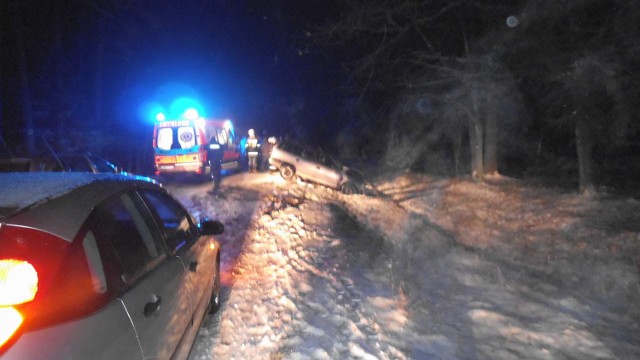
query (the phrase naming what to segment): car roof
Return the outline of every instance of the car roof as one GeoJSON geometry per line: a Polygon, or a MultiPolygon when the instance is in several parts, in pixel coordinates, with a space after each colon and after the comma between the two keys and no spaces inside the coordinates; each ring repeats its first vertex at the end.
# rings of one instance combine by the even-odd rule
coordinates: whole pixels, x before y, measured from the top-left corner
{"type": "Polygon", "coordinates": [[[0,221],[16,225],[37,228],[60,237],[70,242],[95,206],[101,201],[114,194],[127,188],[136,187],[153,187],[161,189],[160,185],[149,178],[106,173],[97,174],[68,172],[64,173],[12,173],[0,174],[0,221]]]}

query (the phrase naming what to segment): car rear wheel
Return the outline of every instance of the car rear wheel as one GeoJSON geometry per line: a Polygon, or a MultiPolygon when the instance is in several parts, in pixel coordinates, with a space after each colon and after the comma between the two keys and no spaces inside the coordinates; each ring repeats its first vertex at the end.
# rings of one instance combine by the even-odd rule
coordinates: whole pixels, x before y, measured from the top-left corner
{"type": "Polygon", "coordinates": [[[341,191],[345,194],[349,195],[358,193],[358,189],[356,185],[355,184],[351,182],[347,182],[341,186],[341,191]]]}
{"type": "Polygon", "coordinates": [[[215,274],[214,281],[209,307],[209,314],[213,314],[220,308],[221,302],[220,294],[221,292],[220,269],[220,263],[219,258],[216,262],[216,270],[215,274]]]}
{"type": "Polygon", "coordinates": [[[286,180],[291,180],[295,175],[295,169],[290,165],[285,164],[280,167],[280,175],[286,180]]]}

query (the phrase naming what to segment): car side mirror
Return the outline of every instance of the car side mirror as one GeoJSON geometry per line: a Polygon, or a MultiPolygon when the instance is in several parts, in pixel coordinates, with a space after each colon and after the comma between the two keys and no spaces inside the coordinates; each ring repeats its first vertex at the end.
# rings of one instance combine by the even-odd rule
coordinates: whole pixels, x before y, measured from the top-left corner
{"type": "Polygon", "coordinates": [[[218,235],[223,233],[224,231],[224,226],[220,221],[216,220],[205,220],[200,222],[200,226],[201,232],[204,235],[218,235]]]}

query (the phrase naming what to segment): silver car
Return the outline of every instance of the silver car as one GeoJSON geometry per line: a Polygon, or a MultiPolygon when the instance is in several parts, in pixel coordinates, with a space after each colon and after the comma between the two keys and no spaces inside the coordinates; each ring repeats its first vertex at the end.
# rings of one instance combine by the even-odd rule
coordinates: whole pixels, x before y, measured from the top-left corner
{"type": "Polygon", "coordinates": [[[292,142],[283,142],[275,145],[270,155],[269,162],[272,167],[278,170],[281,175],[284,179],[289,180],[296,176],[304,180],[323,185],[343,192],[347,194],[358,193],[364,193],[366,185],[363,178],[362,174],[356,170],[342,165],[325,153],[320,150],[311,150],[292,142]]]}
{"type": "Polygon", "coordinates": [[[187,357],[203,318],[220,306],[220,246],[213,236],[224,231],[223,225],[216,221],[204,221],[198,224],[188,212],[158,184],[149,179],[112,174],[66,173],[0,173],[0,359],[183,359],[187,357]]]}

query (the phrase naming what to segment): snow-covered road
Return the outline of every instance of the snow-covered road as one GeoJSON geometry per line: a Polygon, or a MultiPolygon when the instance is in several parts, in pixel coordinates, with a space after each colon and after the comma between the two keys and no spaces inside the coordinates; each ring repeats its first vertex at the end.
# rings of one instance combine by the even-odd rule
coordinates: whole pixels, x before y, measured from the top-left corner
{"type": "Polygon", "coordinates": [[[338,358],[385,359],[406,359],[403,336],[407,323],[406,300],[394,287],[388,267],[389,262],[381,251],[382,239],[362,231],[355,220],[349,217],[333,191],[303,185],[290,189],[276,177],[266,174],[236,175],[233,187],[224,188],[218,196],[207,193],[209,186],[172,187],[171,191],[188,205],[194,213],[219,218],[228,223],[224,236],[220,237],[224,250],[223,265],[225,291],[221,310],[203,326],[190,359],[334,359],[338,358]],[[251,215],[246,209],[254,209],[251,215]]]}
{"type": "MultiPolygon", "coordinates": [[[[596,260],[565,253],[563,260],[537,267],[537,252],[528,245],[529,256],[504,246],[487,250],[463,244],[469,240],[456,233],[455,222],[447,229],[448,218],[435,224],[436,205],[444,203],[442,186],[421,193],[412,189],[412,197],[396,197],[396,201],[359,195],[347,196],[321,187],[303,183],[288,184],[275,174],[238,174],[223,179],[221,193],[210,193],[210,184],[168,186],[169,191],[181,200],[195,215],[219,219],[225,224],[226,232],[218,238],[222,245],[223,301],[220,311],[203,325],[190,356],[190,360],[219,359],[600,359],[636,358],[640,353],[638,314],[638,276],[625,263],[612,259],[601,265],[602,274],[588,283],[567,285],[581,276],[596,260]],[[609,279],[617,279],[608,292],[598,289],[601,285],[612,283],[609,279]],[[403,202],[413,210],[397,205],[403,202]]],[[[470,185],[473,190],[458,205],[500,190],[470,185]]],[[[410,192],[408,186],[395,183],[383,189],[390,194],[401,188],[403,196],[410,192]]],[[[561,230],[545,231],[540,243],[554,241],[561,230]]],[[[510,205],[503,197],[499,204],[510,205]]],[[[536,210],[525,209],[535,217],[536,210]]],[[[468,213],[476,209],[469,204],[468,213]]]]}

